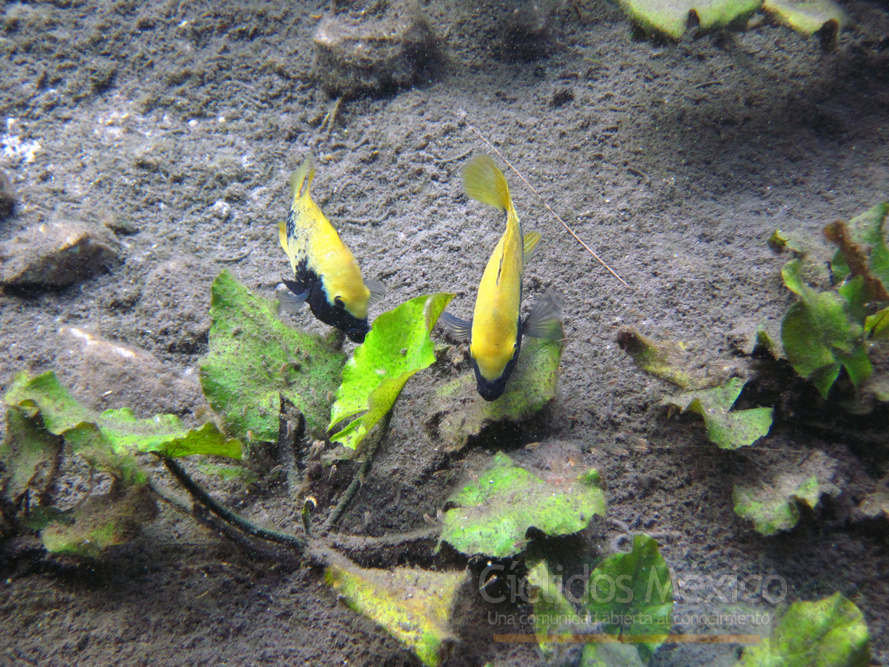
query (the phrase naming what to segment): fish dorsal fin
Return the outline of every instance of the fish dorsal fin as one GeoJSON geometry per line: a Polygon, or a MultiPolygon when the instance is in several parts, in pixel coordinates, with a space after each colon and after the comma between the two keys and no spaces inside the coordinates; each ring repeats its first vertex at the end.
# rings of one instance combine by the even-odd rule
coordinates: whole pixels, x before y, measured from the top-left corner
{"type": "Polygon", "coordinates": [[[306,158],[297,171],[292,174],[290,183],[292,196],[294,199],[308,194],[315,172],[311,157],[306,158]]]}
{"type": "Polygon", "coordinates": [[[537,249],[541,240],[541,234],[536,231],[530,231],[525,234],[523,239],[524,245],[524,264],[526,265],[537,249]]]}
{"type": "Polygon", "coordinates": [[[470,198],[497,208],[502,211],[508,211],[511,205],[508,185],[504,174],[496,165],[493,159],[485,154],[480,154],[465,165],[462,171],[462,177],[464,192],[470,198]]]}
{"type": "Polygon", "coordinates": [[[526,336],[551,340],[561,340],[564,335],[560,318],[563,300],[551,287],[538,299],[524,322],[523,332],[526,336]]]}
{"type": "Polygon", "coordinates": [[[385,296],[387,291],[385,285],[381,282],[376,280],[370,279],[363,282],[370,292],[370,296],[368,301],[368,305],[373,305],[381,301],[385,296]]]}
{"type": "Polygon", "coordinates": [[[445,311],[439,317],[438,322],[447,333],[453,338],[457,340],[469,340],[471,335],[471,321],[464,320],[453,315],[445,311]]]}

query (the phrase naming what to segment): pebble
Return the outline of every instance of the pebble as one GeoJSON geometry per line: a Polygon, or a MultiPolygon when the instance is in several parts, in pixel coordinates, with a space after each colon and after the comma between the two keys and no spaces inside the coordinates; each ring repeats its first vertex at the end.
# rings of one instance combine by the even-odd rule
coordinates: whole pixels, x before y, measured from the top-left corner
{"type": "Polygon", "coordinates": [[[10,216],[13,212],[15,207],[15,195],[11,181],[8,176],[4,171],[0,170],[0,219],[10,216]]]}
{"type": "Polygon", "coordinates": [[[196,374],[178,371],[173,366],[163,363],[148,351],[104,339],[82,328],[62,327],[58,333],[56,364],[60,377],[79,399],[96,410],[126,407],[134,408],[143,418],[159,413],[172,413],[195,412],[205,403],[196,374]]]}
{"type": "Polygon", "coordinates": [[[103,228],[75,222],[43,223],[27,230],[8,241],[0,244],[0,284],[14,288],[37,287],[48,289],[61,289],[86,280],[96,274],[107,270],[118,261],[120,245],[109,231],[103,228]]]}

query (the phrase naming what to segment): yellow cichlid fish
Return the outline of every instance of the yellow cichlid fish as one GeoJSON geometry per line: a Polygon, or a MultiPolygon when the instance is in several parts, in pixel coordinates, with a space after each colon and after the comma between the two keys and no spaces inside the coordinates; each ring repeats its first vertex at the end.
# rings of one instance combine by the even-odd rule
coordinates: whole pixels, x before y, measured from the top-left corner
{"type": "Polygon", "coordinates": [[[343,331],[352,341],[362,343],[370,328],[368,322],[368,306],[383,298],[386,290],[380,282],[363,280],[357,261],[341,240],[337,232],[311,197],[310,190],[315,171],[309,157],[291,177],[292,204],[286,220],[279,224],[279,240],[290,261],[296,279],[282,281],[287,289],[278,291],[278,298],[285,310],[294,312],[307,302],[316,318],[343,331]]]}
{"type": "Polygon", "coordinates": [[[464,191],[468,197],[496,208],[506,214],[506,229],[490,257],[479,286],[473,318],[469,323],[446,313],[442,314],[441,323],[454,336],[469,339],[471,356],[479,393],[485,400],[494,401],[502,395],[518,358],[523,335],[554,339],[562,338],[558,301],[551,290],[540,299],[523,323],[520,316],[524,265],[541,241],[539,232],[523,233],[521,224],[512,202],[505,176],[488,155],[478,155],[465,166],[462,173],[464,191]]]}

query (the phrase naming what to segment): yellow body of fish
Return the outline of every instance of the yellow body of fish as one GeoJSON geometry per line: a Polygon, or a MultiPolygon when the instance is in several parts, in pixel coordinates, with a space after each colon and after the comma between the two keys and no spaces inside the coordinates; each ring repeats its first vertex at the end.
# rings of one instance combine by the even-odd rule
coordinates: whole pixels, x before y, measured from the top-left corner
{"type": "Polygon", "coordinates": [[[288,257],[295,276],[295,281],[284,281],[286,286],[295,296],[297,301],[307,301],[313,313],[319,320],[341,329],[353,340],[361,343],[369,329],[367,321],[369,304],[382,297],[384,291],[381,285],[369,281],[366,285],[354,256],[343,243],[335,229],[312,199],[310,189],[315,172],[308,158],[291,178],[292,203],[286,222],[279,224],[279,240],[288,257]]]}
{"type": "Polygon", "coordinates": [[[482,377],[492,382],[500,378],[515,356],[519,345],[520,313],[524,259],[524,242],[521,224],[513,206],[506,178],[490,157],[482,154],[470,162],[463,171],[464,190],[469,197],[498,208],[507,214],[506,229],[491,255],[480,283],[472,322],[470,352],[482,377]]]}

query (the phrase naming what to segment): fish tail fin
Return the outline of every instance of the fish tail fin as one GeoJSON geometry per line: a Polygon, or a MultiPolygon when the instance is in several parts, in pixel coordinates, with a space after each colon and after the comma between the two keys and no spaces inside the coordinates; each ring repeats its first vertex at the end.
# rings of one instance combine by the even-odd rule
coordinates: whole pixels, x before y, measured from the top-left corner
{"type": "Polygon", "coordinates": [[[541,338],[554,341],[561,340],[564,336],[562,325],[560,318],[564,299],[551,287],[536,302],[523,324],[523,333],[530,337],[541,338]]]}
{"type": "Polygon", "coordinates": [[[315,172],[311,157],[306,158],[297,171],[292,174],[290,183],[293,200],[308,195],[315,172]]]}
{"type": "Polygon", "coordinates": [[[497,208],[507,213],[512,207],[509,189],[505,176],[491,157],[484,153],[475,157],[466,164],[462,171],[462,177],[464,192],[470,198],[497,208]]]}

